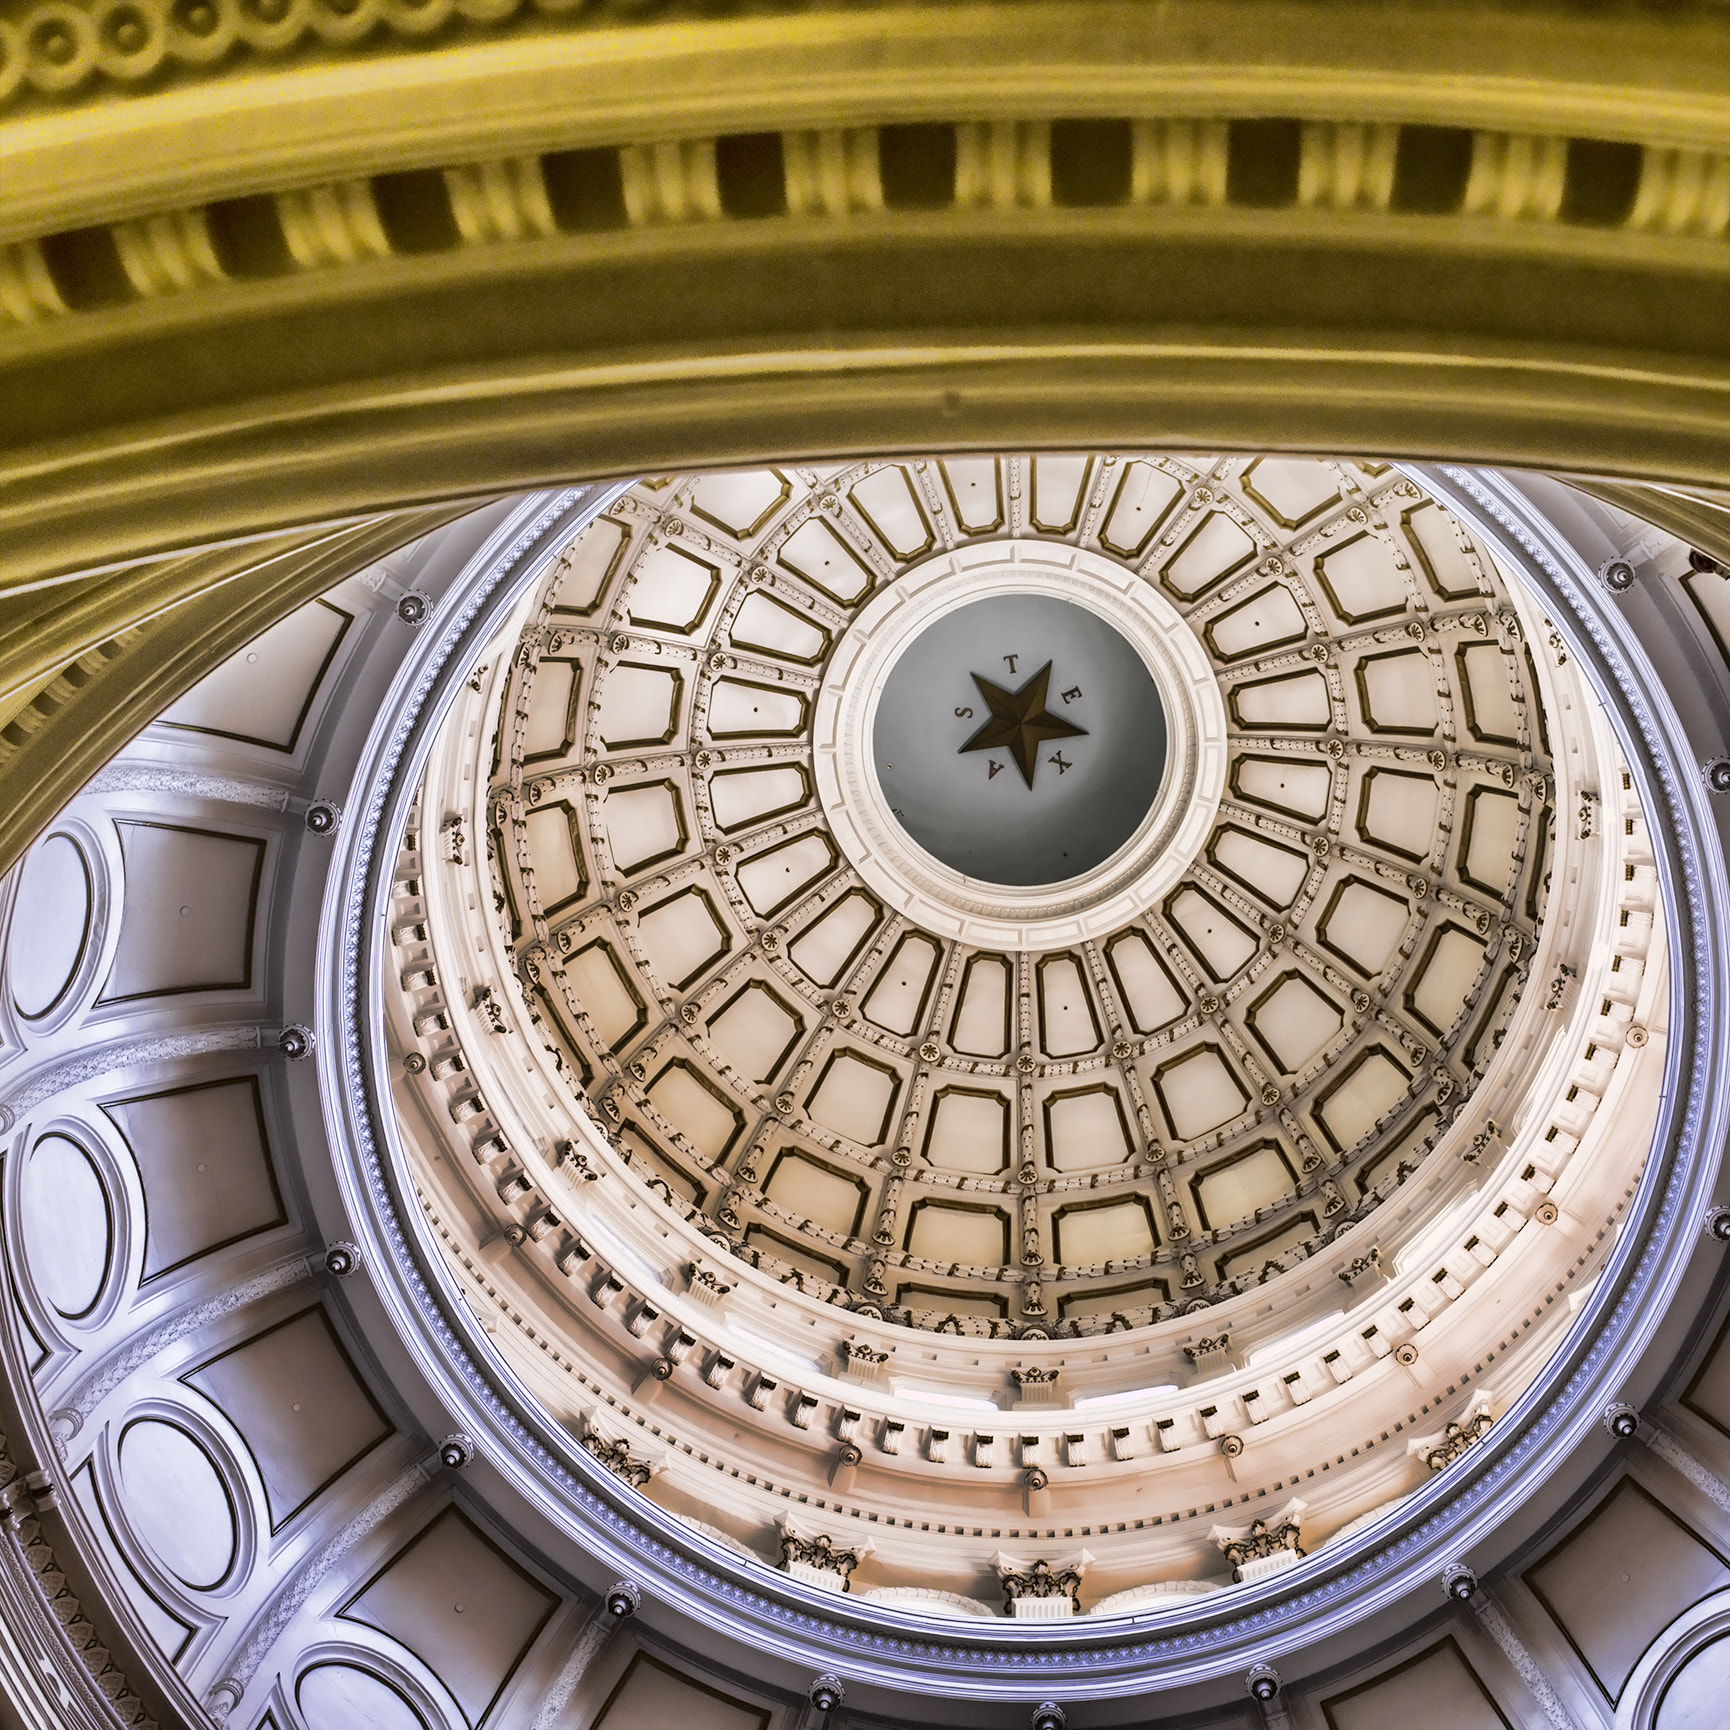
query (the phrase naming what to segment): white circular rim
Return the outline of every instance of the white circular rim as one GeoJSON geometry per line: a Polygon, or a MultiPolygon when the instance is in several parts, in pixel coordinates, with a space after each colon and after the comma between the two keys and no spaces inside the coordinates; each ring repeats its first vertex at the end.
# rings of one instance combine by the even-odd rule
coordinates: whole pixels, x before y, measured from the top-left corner
{"type": "Polygon", "coordinates": [[[928,560],[891,584],[861,610],[832,654],[814,705],[813,764],[819,800],[841,854],[882,900],[925,929],[978,946],[1030,949],[1084,941],[1121,928],[1175,886],[1211,831],[1224,790],[1228,750],[1226,710],[1212,666],[1199,639],[1151,581],[1097,553],[1057,543],[1002,539],[955,549],[928,560]],[[905,647],[933,621],[975,600],[1007,594],[1040,595],[1080,605],[1109,622],[1137,651],[1155,681],[1167,714],[1166,772],[1153,805],[1131,839],[1093,870],[1059,883],[1017,890],[967,877],[920,848],[894,819],[875,770],[870,744],[883,680],[905,647]]]}

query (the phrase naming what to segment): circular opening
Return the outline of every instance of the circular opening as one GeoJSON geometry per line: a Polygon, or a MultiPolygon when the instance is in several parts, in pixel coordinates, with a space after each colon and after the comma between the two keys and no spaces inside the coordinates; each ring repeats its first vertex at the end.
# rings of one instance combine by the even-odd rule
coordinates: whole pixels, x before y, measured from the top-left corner
{"type": "Polygon", "coordinates": [[[1049,595],[1011,594],[970,603],[933,621],[908,644],[885,681],[872,732],[873,764],[891,812],[909,836],[936,859],[973,880],[1017,887],[1058,883],[1086,873],[1112,856],[1135,835],[1159,793],[1168,763],[1165,707],[1148,666],[1125,638],[1093,610],[1049,595]]]}

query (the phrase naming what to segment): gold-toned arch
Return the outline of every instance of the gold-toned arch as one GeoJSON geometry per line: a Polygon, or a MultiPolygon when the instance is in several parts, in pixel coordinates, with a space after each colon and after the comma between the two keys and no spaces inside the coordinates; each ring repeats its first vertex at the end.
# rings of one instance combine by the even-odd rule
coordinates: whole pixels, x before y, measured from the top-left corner
{"type": "Polygon", "coordinates": [[[594,5],[297,0],[142,0],[120,9],[22,2],[0,26],[0,678],[2,865],[126,730],[335,572],[339,548],[370,558],[470,497],[552,480],[817,453],[1067,444],[1333,450],[1488,460],[1689,490],[1694,501],[1640,491],[1644,513],[1721,547],[1730,440],[1730,13],[1713,4],[1602,14],[1551,1],[1517,12],[1482,3],[1385,9],[1326,0],[1092,0],[964,5],[594,5]]]}

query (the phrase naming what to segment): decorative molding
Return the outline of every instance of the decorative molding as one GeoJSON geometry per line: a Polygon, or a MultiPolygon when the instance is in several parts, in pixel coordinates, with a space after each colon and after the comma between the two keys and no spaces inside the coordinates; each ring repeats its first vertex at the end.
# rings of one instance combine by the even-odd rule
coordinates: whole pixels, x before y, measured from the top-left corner
{"type": "Polygon", "coordinates": [[[175,797],[229,803],[286,813],[293,797],[287,788],[209,772],[129,760],[111,763],[98,772],[84,788],[86,794],[129,793],[167,794],[175,797]]]}
{"type": "Polygon", "coordinates": [[[532,1723],[532,1730],[551,1730],[561,1717],[571,1697],[616,1629],[635,1612],[640,1602],[641,1590],[634,1581],[620,1580],[596,1602],[582,1626],[564,1662],[548,1687],[532,1723]]]}
{"type": "Polygon", "coordinates": [[[1016,1557],[1000,1551],[991,1558],[1005,1595],[1005,1613],[1020,1620],[1047,1620],[1060,1613],[1064,1616],[1080,1613],[1079,1590],[1084,1576],[1094,1557],[1084,1548],[1054,1561],[1016,1557]]]}
{"type": "Polygon", "coordinates": [[[848,1591],[852,1574],[874,1547],[869,1541],[855,1546],[839,1545],[828,1533],[813,1533],[790,1520],[780,1521],[781,1568],[808,1583],[848,1591]]]}
{"type": "Polygon", "coordinates": [[[1439,1473],[1457,1460],[1488,1433],[1494,1420],[1491,1409],[1492,1399],[1488,1392],[1479,1390],[1460,1419],[1449,1421],[1441,1431],[1409,1441],[1407,1448],[1408,1456],[1423,1459],[1430,1472],[1439,1473]]]}
{"type": "Polygon", "coordinates": [[[1641,1438],[1651,1452],[1673,1468],[1723,1512],[1730,1514],[1730,1486],[1706,1466],[1668,1430],[1656,1424],[1648,1424],[1641,1427],[1641,1438]]]}
{"type": "Polygon", "coordinates": [[[1234,1583],[1279,1570],[1264,1564],[1276,1563],[1282,1568],[1305,1555],[1301,1545],[1301,1524],[1306,1504],[1295,1498],[1275,1515],[1256,1519],[1244,1527],[1213,1526],[1208,1535],[1232,1564],[1234,1583]]]}
{"type": "Polygon", "coordinates": [[[31,1110],[57,1095],[107,1074],[123,1070],[148,1068],[220,1052],[261,1049],[262,1030],[254,1024],[203,1029],[172,1035],[132,1037],[89,1048],[78,1055],[52,1063],[31,1075],[0,1106],[0,1132],[10,1131],[31,1110]]]}
{"type": "Polygon", "coordinates": [[[1540,1665],[1500,1607],[1488,1592],[1480,1589],[1470,1600],[1471,1608],[1487,1633],[1518,1673],[1540,1706],[1553,1730],[1582,1730],[1542,1671],[1540,1665]]]}
{"type": "Polygon", "coordinates": [[[244,1696],[251,1679],[284,1628],[333,1567],[370,1532],[427,1486],[434,1461],[427,1457],[403,1469],[371,1502],[289,1576],[238,1644],[238,1652],[206,1699],[213,1717],[224,1721],[244,1696]]]}
{"type": "Polygon", "coordinates": [[[137,1369],[177,1342],[217,1319],[312,1278],[324,1265],[323,1254],[301,1254],[294,1256],[257,1275],[173,1315],[159,1325],[123,1343],[97,1366],[51,1416],[62,1443],[77,1434],[83,1423],[107,1395],[137,1369]]]}
{"type": "Polygon", "coordinates": [[[591,1427],[581,1438],[582,1445],[602,1466],[635,1488],[641,1489],[649,1482],[654,1469],[650,1462],[637,1458],[623,1440],[605,1438],[591,1427]]]}
{"type": "MultiPolygon", "coordinates": [[[[987,1665],[1010,1687],[1022,1661],[1075,1676],[1102,1696],[1144,1690],[1151,1674],[1190,1677],[1213,1674],[1277,1626],[1289,1638],[1300,1624],[1313,1638],[1343,1626],[1373,1581],[1381,1591],[1419,1566],[1430,1573],[1439,1547],[1471,1541],[1491,1527],[1503,1496],[1529,1487],[1551,1451],[1577,1439],[1581,1407],[1622,1371],[1648,1293],[1673,1278],[1671,1248],[1662,1234],[1677,1202],[1698,1181],[1695,1157],[1705,1130],[1719,1130],[1722,1091],[1711,1088],[1710,1061],[1684,1049],[1679,1084],[1667,1097],[1659,1145],[1671,1152],[1670,1134],[1680,1127],[1684,1159],[1653,1158],[1628,1223],[1574,1326],[1573,1346],[1523,1396],[1471,1470],[1442,1475],[1410,1498],[1403,1518],[1378,1528],[1378,1537],[1303,1569],[1302,1580],[1254,1594],[1235,1615],[1175,1615],[1168,1630],[1078,1650],[1017,1634],[1037,1649],[1012,1654],[983,1627],[941,1649],[944,1674],[970,1677],[987,1665]]],[[[447,1360],[473,1416],[499,1444],[496,1459],[511,1481],[609,1554],[634,1555],[670,1590],[691,1593],[767,1649],[796,1656],[845,1649],[852,1664],[886,1682],[909,1674],[902,1630],[864,1625],[816,1594],[789,1585],[766,1591],[763,1580],[680,1543],[671,1518],[620,1506],[591,1474],[572,1468],[574,1453],[555,1454],[524,1421],[519,1391],[482,1371],[466,1342],[474,1325],[393,1206],[395,1180],[366,1099],[369,1065],[357,1015],[363,932],[370,938],[371,858],[386,805],[399,809],[423,755],[417,699],[408,701],[375,759],[347,879],[355,890],[343,913],[341,977],[335,980],[342,1077],[353,1101],[354,1168],[365,1186],[365,1223],[395,1281],[392,1301],[417,1312],[431,1346],[447,1360]]],[[[1651,801],[1654,835],[1684,861],[1699,906],[1724,900],[1717,864],[1708,896],[1686,824],[1675,822],[1675,782],[1659,777],[1651,801]]],[[[1711,974],[1712,944],[1696,924],[1681,941],[1683,992],[1711,974]]],[[[437,686],[438,663],[428,661],[414,674],[423,697],[437,686]]],[[[481,594],[448,633],[453,642],[492,588],[481,583],[481,594]]],[[[1647,685],[1630,675],[1636,707],[1647,685]]],[[[1650,747],[1662,757],[1666,735],[1650,747]]]]}
{"type": "MultiPolygon", "coordinates": [[[[58,1722],[66,1730],[84,1726],[105,1726],[115,1719],[138,1730],[159,1730],[157,1725],[85,1615],[37,1515],[39,1507],[57,1505],[54,1491],[45,1484],[33,1490],[38,1474],[23,1477],[9,1453],[5,1437],[0,1435],[0,1564],[0,1602],[20,1591],[31,1594],[34,1626],[27,1631],[23,1615],[11,1611],[7,1633],[23,1643],[38,1643],[37,1665],[57,1694],[58,1722]],[[65,1642],[64,1655],[73,1658],[75,1669],[52,1649],[57,1638],[65,1642]]],[[[21,1707],[10,1676],[6,1677],[8,1715],[21,1707]]]]}

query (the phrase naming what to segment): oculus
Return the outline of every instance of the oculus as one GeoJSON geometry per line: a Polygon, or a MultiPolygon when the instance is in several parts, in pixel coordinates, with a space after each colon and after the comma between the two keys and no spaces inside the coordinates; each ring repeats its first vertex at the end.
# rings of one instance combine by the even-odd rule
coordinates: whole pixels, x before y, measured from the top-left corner
{"type": "Polygon", "coordinates": [[[1020,887],[1061,882],[1091,871],[1122,849],[1140,829],[1160,790],[1167,768],[1167,714],[1152,672],[1132,644],[1095,610],[1057,596],[1019,593],[971,601],[937,617],[909,642],[888,673],[872,728],[873,765],[893,817],[918,845],[945,866],[974,881],[1020,887]]]}

